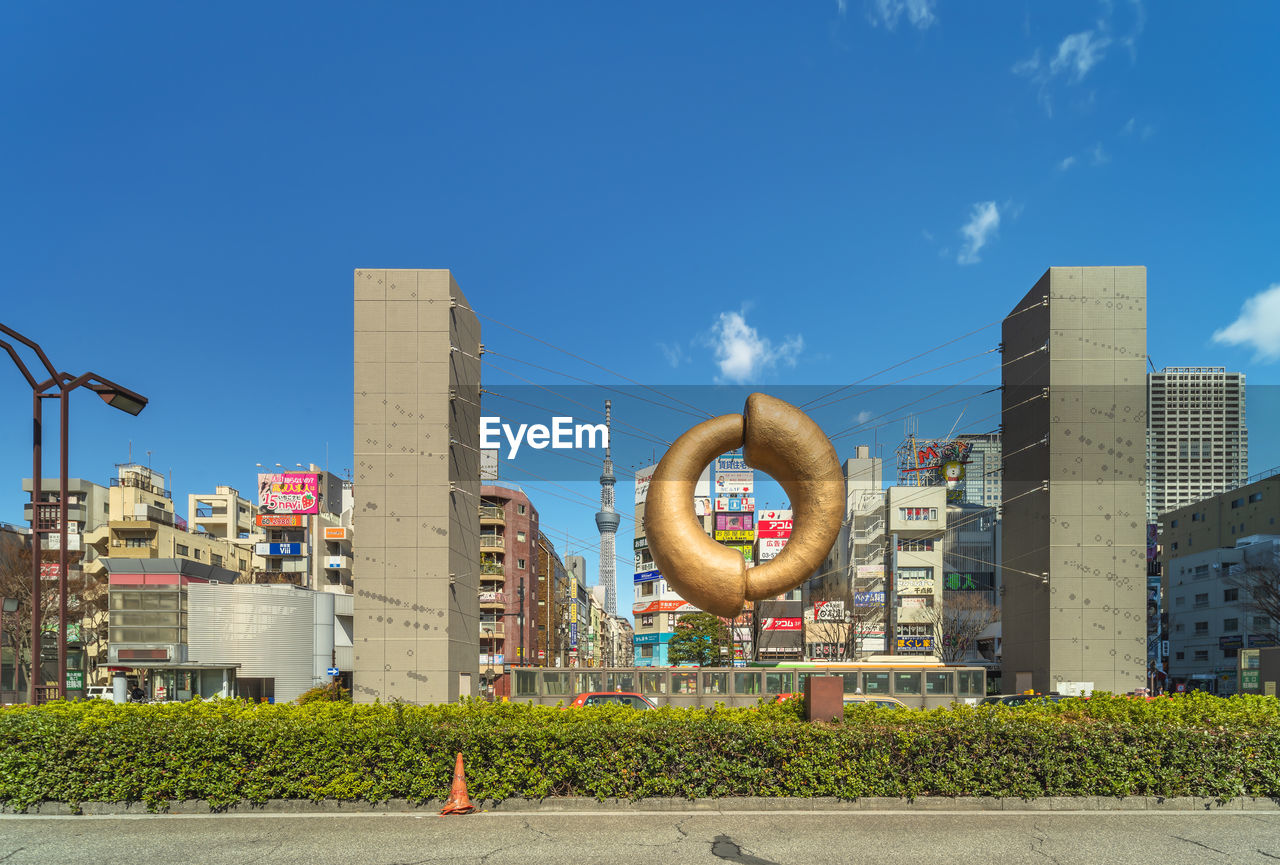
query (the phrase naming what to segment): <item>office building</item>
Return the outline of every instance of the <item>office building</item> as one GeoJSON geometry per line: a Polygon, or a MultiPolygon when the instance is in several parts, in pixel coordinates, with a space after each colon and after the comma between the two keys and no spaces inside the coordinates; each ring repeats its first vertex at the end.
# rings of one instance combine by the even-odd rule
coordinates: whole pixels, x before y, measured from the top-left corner
{"type": "Polygon", "coordinates": [[[1234,547],[1206,549],[1170,557],[1166,566],[1169,649],[1167,691],[1204,690],[1223,696],[1239,692],[1238,659],[1240,649],[1275,646],[1275,624],[1266,613],[1253,608],[1246,586],[1235,577],[1245,568],[1277,569],[1280,565],[1280,535],[1251,535],[1237,539],[1234,547]]]}
{"type": "Polygon", "coordinates": [[[1004,690],[1059,690],[1066,682],[1121,694],[1146,685],[1145,557],[1146,493],[1146,273],[1144,267],[1050,267],[1003,321],[1002,436],[1004,471],[1002,487],[1002,578],[1005,589],[1002,613],[1002,674],[1004,690]]]}
{"type": "Polygon", "coordinates": [[[570,604],[571,580],[569,571],[551,539],[544,532],[539,532],[538,538],[537,643],[537,660],[540,666],[568,667],[570,658],[570,604]]]}
{"type": "Polygon", "coordinates": [[[359,702],[400,699],[416,703],[452,702],[479,694],[480,615],[479,608],[479,506],[480,327],[476,316],[448,270],[361,270],[354,273],[354,529],[359,539],[355,553],[355,635],[353,699],[359,702]]]}
{"type": "Polygon", "coordinates": [[[808,656],[811,660],[854,659],[885,652],[885,565],[886,553],[885,520],[885,496],[882,459],[872,456],[870,446],[857,446],[854,457],[845,461],[842,467],[845,483],[846,504],[840,533],[820,572],[806,583],[805,620],[815,622],[806,639],[808,656]]]}
{"type": "Polygon", "coordinates": [[[1165,512],[1244,485],[1248,476],[1248,436],[1245,417],[1245,375],[1218,367],[1168,367],[1148,375],[1148,523],[1156,523],[1165,512]]]}
{"type": "Polygon", "coordinates": [[[896,549],[891,549],[889,588],[887,597],[891,654],[934,655],[943,635],[936,633],[934,610],[942,604],[943,578],[943,539],[947,521],[946,486],[889,487],[885,492],[886,534],[896,540],[896,549]]]}
{"type": "Polygon", "coordinates": [[[956,439],[968,446],[968,461],[965,467],[962,500],[964,504],[996,508],[998,513],[1001,502],[1002,458],[1000,433],[959,434],[956,439]]]}

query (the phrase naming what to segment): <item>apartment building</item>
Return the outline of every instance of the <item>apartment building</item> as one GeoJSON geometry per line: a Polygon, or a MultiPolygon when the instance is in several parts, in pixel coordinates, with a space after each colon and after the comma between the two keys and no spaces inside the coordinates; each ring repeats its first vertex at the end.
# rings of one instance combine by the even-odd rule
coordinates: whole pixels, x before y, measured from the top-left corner
{"type": "Polygon", "coordinates": [[[1148,496],[1147,523],[1154,523],[1168,511],[1244,485],[1248,476],[1248,436],[1246,424],[1245,375],[1218,367],[1167,367],[1148,375],[1148,496]]]}
{"type": "Polygon", "coordinates": [[[531,665],[537,658],[538,611],[540,598],[538,573],[540,525],[538,512],[523,491],[515,488],[486,484],[481,487],[480,520],[480,658],[485,696],[497,698],[512,696],[509,667],[531,665]],[[494,669],[492,677],[486,672],[494,669]]]}

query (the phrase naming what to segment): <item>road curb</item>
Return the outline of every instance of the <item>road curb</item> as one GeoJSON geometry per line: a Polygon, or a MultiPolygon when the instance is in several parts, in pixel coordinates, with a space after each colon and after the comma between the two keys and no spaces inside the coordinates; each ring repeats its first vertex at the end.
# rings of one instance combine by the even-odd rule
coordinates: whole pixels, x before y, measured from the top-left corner
{"type": "MultiPolygon", "coordinates": [[[[1043,797],[1027,799],[983,797],[867,797],[862,799],[738,797],[707,799],[652,798],[638,800],[561,797],[538,800],[518,799],[473,802],[480,812],[515,813],[707,812],[712,813],[756,812],[1005,812],[1193,812],[1226,811],[1280,812],[1280,798],[1238,797],[1225,802],[1203,797],[1043,797]]],[[[270,800],[261,804],[242,802],[220,809],[217,813],[274,815],[283,814],[359,814],[438,813],[443,804],[436,799],[416,804],[401,798],[377,803],[341,800],[270,800]]],[[[204,800],[173,801],[157,811],[140,802],[85,802],[78,808],[63,802],[43,802],[21,813],[5,806],[0,813],[48,816],[114,816],[159,813],[171,815],[207,815],[216,811],[204,800]]]]}

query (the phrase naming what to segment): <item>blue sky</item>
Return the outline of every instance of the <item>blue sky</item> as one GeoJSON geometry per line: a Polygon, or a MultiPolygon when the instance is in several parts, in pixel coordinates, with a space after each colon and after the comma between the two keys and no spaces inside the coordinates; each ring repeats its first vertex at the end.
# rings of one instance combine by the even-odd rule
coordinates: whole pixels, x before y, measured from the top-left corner
{"type": "MultiPolygon", "coordinates": [[[[664,389],[746,382],[768,389],[849,383],[1002,317],[1049,265],[1142,264],[1148,267],[1150,353],[1155,365],[1222,365],[1247,372],[1251,386],[1276,385],[1280,342],[1277,182],[1276,4],[1244,3],[1202,8],[1116,2],[971,4],[904,0],[779,4],[289,4],[7,4],[0,13],[3,206],[4,322],[42,342],[56,364],[74,373],[90,368],[147,394],[152,405],[134,420],[77,395],[70,471],[103,483],[129,454],[168,474],[179,497],[223,482],[251,490],[257,463],[351,465],[351,273],[358,267],[450,267],[474,308],[637,381],[664,389]]],[[[21,520],[20,478],[30,474],[26,387],[13,370],[0,383],[13,409],[0,427],[0,520],[21,520]]],[[[594,541],[592,484],[567,479],[537,500],[552,535],[594,541]]],[[[489,322],[483,340],[493,351],[598,382],[626,382],[489,322]]],[[[1254,472],[1280,463],[1263,430],[1272,401],[1265,388],[1249,393],[1254,472]]],[[[896,370],[883,381],[992,349],[998,331],[990,329],[896,370]]],[[[636,408],[624,420],[669,440],[687,419],[636,408]]],[[[921,380],[953,383],[991,367],[989,354],[921,380]]],[[[492,365],[558,388],[566,380],[495,356],[492,365]]],[[[492,367],[485,386],[525,384],[492,367]]],[[[901,420],[876,432],[881,443],[902,436],[901,420]]],[[[848,421],[876,407],[850,399],[848,421]]]]}

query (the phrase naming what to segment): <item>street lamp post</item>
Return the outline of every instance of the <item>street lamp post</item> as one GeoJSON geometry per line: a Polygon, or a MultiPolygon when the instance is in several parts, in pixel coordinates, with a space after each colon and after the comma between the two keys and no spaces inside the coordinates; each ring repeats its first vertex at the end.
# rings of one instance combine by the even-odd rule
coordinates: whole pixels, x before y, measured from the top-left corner
{"type": "Polygon", "coordinates": [[[57,635],[58,661],[58,693],[65,696],[67,659],[68,481],[69,397],[73,390],[84,387],[98,394],[108,405],[135,416],[147,405],[148,399],[91,371],[76,377],[57,371],[39,344],[0,323],[0,332],[34,350],[50,377],[39,382],[25,364],[12,344],[0,338],[0,345],[9,355],[32,389],[33,397],[32,554],[32,620],[31,624],[32,664],[29,696],[32,704],[37,703],[42,657],[41,634],[42,583],[41,570],[42,548],[41,535],[49,530],[41,527],[42,469],[42,398],[58,398],[60,411],[60,436],[58,530],[59,536],[59,614],[57,635]]]}
{"type": "MultiPolygon", "coordinates": [[[[2,652],[4,642],[3,638],[5,633],[3,624],[4,614],[16,613],[19,607],[20,602],[18,598],[6,598],[2,598],[2,606],[0,606],[0,652],[2,652]]],[[[14,645],[13,660],[13,691],[17,691],[18,645],[16,640],[12,640],[14,645]]],[[[4,687],[0,681],[0,688],[4,687]]]]}

